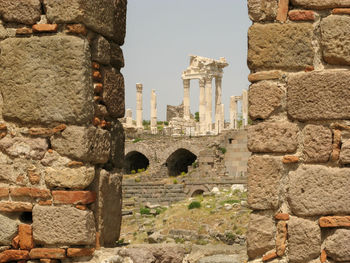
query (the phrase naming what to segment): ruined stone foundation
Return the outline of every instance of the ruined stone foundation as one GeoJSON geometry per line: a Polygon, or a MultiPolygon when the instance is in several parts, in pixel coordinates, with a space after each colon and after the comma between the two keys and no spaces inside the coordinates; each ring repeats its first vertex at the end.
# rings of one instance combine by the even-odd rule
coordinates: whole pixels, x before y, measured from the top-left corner
{"type": "Polygon", "coordinates": [[[57,258],[68,262],[74,258],[89,256],[100,246],[113,246],[119,237],[121,205],[121,177],[118,172],[122,165],[124,150],[124,138],[123,129],[117,119],[124,116],[124,81],[119,69],[124,66],[122,49],[125,34],[126,0],[0,0],[0,190],[0,262],[35,260],[54,263],[57,258]]]}
{"type": "Polygon", "coordinates": [[[253,23],[248,32],[249,41],[248,62],[251,72],[249,79],[252,83],[249,90],[249,114],[254,123],[248,130],[248,148],[253,154],[248,163],[248,203],[253,210],[247,235],[248,255],[250,260],[282,262],[350,262],[350,256],[350,132],[350,91],[349,87],[350,75],[350,0],[248,0],[249,15],[253,23]]]}

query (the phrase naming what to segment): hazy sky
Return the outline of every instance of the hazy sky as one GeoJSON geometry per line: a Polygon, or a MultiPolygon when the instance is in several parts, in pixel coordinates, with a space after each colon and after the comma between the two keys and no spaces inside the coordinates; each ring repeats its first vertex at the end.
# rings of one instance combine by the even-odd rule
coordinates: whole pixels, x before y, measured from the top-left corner
{"type": "MultiPolygon", "coordinates": [[[[188,67],[190,54],[218,59],[224,56],[230,65],[224,69],[223,84],[223,102],[225,106],[225,118],[228,119],[229,103],[229,97],[233,95],[241,95],[242,89],[247,89],[249,84],[247,77],[249,73],[246,62],[247,44],[247,31],[251,23],[248,17],[246,0],[129,0],[128,4],[126,40],[123,47],[126,65],[122,72],[125,78],[126,96],[126,108],[132,108],[134,120],[136,113],[136,83],[143,83],[143,99],[144,119],[150,119],[150,96],[152,88],[156,90],[158,111],[158,120],[166,120],[166,104],[179,105],[183,99],[183,86],[181,76],[182,72],[188,67]]],[[[191,113],[198,111],[199,99],[199,86],[197,80],[191,80],[191,113]]]]}

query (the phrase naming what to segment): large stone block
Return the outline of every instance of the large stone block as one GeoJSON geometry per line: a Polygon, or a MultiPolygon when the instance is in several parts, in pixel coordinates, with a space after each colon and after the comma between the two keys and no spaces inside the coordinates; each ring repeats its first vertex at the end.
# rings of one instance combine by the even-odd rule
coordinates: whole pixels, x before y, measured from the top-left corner
{"type": "Polygon", "coordinates": [[[288,199],[292,210],[294,214],[302,216],[327,215],[337,215],[350,214],[350,208],[349,204],[350,200],[350,191],[349,168],[333,168],[316,165],[305,165],[300,167],[295,171],[289,173],[289,188],[288,199]]]}
{"type": "Polygon", "coordinates": [[[66,156],[70,157],[70,158],[88,162],[97,163],[104,163],[108,161],[109,156],[110,152],[111,136],[109,132],[105,130],[91,126],[87,128],[78,126],[68,126],[61,134],[57,134],[51,137],[52,148],[59,153],[66,156]]]}
{"type": "Polygon", "coordinates": [[[331,70],[327,71],[315,72],[290,75],[287,85],[287,109],[290,116],[301,121],[312,120],[342,119],[346,119],[350,118],[350,108],[347,103],[350,99],[350,89],[348,89],[348,84],[350,81],[350,72],[346,70],[331,70]]]}
{"type": "Polygon", "coordinates": [[[248,67],[253,70],[257,69],[261,70],[266,69],[273,69],[304,70],[306,66],[313,65],[314,52],[312,46],[313,32],[313,28],[312,24],[306,23],[294,23],[290,24],[255,24],[251,26],[248,32],[249,45],[248,54],[248,67]]]}
{"type": "Polygon", "coordinates": [[[248,0],[248,6],[249,16],[251,20],[256,22],[261,21],[274,21],[277,15],[278,4],[276,0],[248,0]]]}
{"type": "Polygon", "coordinates": [[[340,153],[340,162],[343,164],[350,164],[350,140],[346,140],[342,145],[340,153]]]}
{"type": "Polygon", "coordinates": [[[325,243],[325,249],[327,253],[327,256],[338,262],[349,261],[350,261],[350,229],[336,229],[334,233],[326,238],[325,243]]]}
{"type": "Polygon", "coordinates": [[[275,227],[275,223],[272,217],[273,216],[263,215],[252,213],[250,216],[249,226],[247,234],[247,247],[248,257],[251,259],[261,256],[268,251],[274,248],[275,244],[274,239],[276,230],[275,227]]]}
{"type": "Polygon", "coordinates": [[[305,8],[312,9],[326,9],[340,7],[349,7],[350,5],[350,0],[321,0],[323,1],[317,0],[291,0],[292,4],[298,6],[305,8]]]}
{"type": "Polygon", "coordinates": [[[120,70],[120,68],[124,67],[124,58],[122,50],[119,45],[118,45],[113,42],[110,43],[111,50],[111,54],[110,61],[111,65],[115,67],[119,70],[120,70]]]}
{"type": "Polygon", "coordinates": [[[278,207],[279,201],[279,188],[282,168],[282,164],[279,158],[275,158],[266,156],[252,156],[248,161],[248,203],[252,209],[274,209],[278,207]]]}
{"type": "Polygon", "coordinates": [[[264,153],[273,152],[277,153],[294,152],[297,148],[297,141],[298,129],[297,125],[293,123],[281,122],[280,123],[274,122],[267,122],[261,123],[251,126],[248,129],[248,149],[252,152],[260,152],[264,153]]]}
{"type": "Polygon", "coordinates": [[[117,120],[118,121],[112,122],[111,135],[112,140],[111,142],[111,146],[110,157],[109,159],[112,169],[116,168],[119,169],[123,168],[124,163],[125,149],[125,135],[123,127],[121,123],[117,120]]]}
{"type": "Polygon", "coordinates": [[[49,206],[42,206],[36,205],[33,209],[33,235],[35,244],[46,245],[53,245],[57,246],[62,245],[91,245],[95,243],[95,225],[93,213],[87,210],[81,210],[68,206],[61,206],[57,207],[49,206]]]}
{"type": "Polygon", "coordinates": [[[316,222],[300,218],[295,217],[291,217],[288,223],[288,245],[289,251],[288,255],[291,262],[308,262],[315,258],[319,257],[321,249],[321,232],[320,228],[316,222]]]}
{"type": "Polygon", "coordinates": [[[23,24],[32,24],[36,23],[36,21],[40,20],[41,12],[41,7],[40,0],[0,0],[0,15],[5,21],[10,22],[15,22],[23,24]]]}
{"type": "Polygon", "coordinates": [[[96,61],[102,64],[107,64],[107,66],[110,62],[110,60],[111,48],[109,42],[103,37],[101,36],[99,36],[93,40],[92,45],[92,60],[96,61]]]}
{"type": "Polygon", "coordinates": [[[282,98],[284,92],[278,87],[277,83],[266,81],[262,81],[251,85],[249,89],[249,96],[248,94],[249,102],[249,114],[252,119],[265,119],[269,117],[277,108],[281,106],[281,102],[282,98]]]}
{"type": "Polygon", "coordinates": [[[336,16],[332,15],[322,19],[321,25],[322,39],[322,45],[323,57],[326,62],[331,64],[350,65],[350,37],[348,33],[350,30],[350,17],[346,16],[336,16]]]}
{"type": "Polygon", "coordinates": [[[332,149],[332,133],[330,129],[323,126],[317,125],[310,125],[305,126],[303,130],[303,145],[304,147],[303,152],[305,161],[311,163],[324,162],[328,162],[332,149]]]}
{"type": "Polygon", "coordinates": [[[15,218],[10,218],[4,214],[0,214],[0,223],[1,221],[0,228],[0,245],[11,245],[11,242],[17,233],[18,229],[18,223],[15,218]]]}
{"type": "Polygon", "coordinates": [[[91,76],[91,61],[88,41],[78,37],[62,35],[57,35],[53,36],[46,36],[26,38],[10,38],[0,42],[0,47],[1,51],[0,58],[0,89],[4,99],[3,114],[5,119],[13,120],[25,123],[40,124],[62,123],[75,124],[82,124],[91,121],[93,114],[93,90],[91,76]]]}

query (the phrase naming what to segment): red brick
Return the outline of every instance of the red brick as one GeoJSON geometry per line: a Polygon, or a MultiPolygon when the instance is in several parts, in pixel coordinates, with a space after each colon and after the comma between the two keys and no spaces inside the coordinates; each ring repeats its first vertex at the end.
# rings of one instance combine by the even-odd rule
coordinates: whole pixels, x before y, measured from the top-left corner
{"type": "Polygon", "coordinates": [[[96,194],[95,192],[87,191],[52,191],[52,192],[54,203],[63,204],[89,204],[94,202],[96,198],[96,194]]]}
{"type": "Polygon", "coordinates": [[[9,189],[7,188],[0,188],[0,198],[8,198],[9,196],[9,189]]]}
{"type": "Polygon", "coordinates": [[[314,11],[308,10],[292,10],[287,14],[289,15],[289,19],[293,21],[314,21],[315,19],[315,15],[314,11]]]}
{"type": "Polygon", "coordinates": [[[278,9],[276,20],[280,22],[286,22],[287,18],[288,10],[289,0],[279,0],[278,9]]]}
{"type": "Polygon", "coordinates": [[[36,24],[32,26],[33,31],[36,32],[40,33],[41,32],[57,32],[58,26],[57,24],[36,24]]]}
{"type": "Polygon", "coordinates": [[[70,257],[77,257],[92,256],[94,252],[95,249],[93,248],[68,248],[67,251],[67,256],[70,257]]]}
{"type": "Polygon", "coordinates": [[[29,35],[33,33],[33,30],[32,29],[27,27],[22,27],[24,28],[17,28],[16,31],[16,35],[29,35]]]}
{"type": "Polygon", "coordinates": [[[248,80],[253,83],[254,82],[260,81],[263,80],[280,79],[282,76],[282,72],[277,70],[272,70],[270,71],[264,71],[250,74],[248,77],[248,80]]]}
{"type": "Polygon", "coordinates": [[[19,202],[0,202],[0,211],[3,212],[31,212],[33,207],[31,203],[19,202]]]}
{"type": "Polygon", "coordinates": [[[70,33],[76,34],[80,34],[85,36],[87,35],[87,31],[86,27],[82,24],[70,24],[66,26],[67,31],[70,33]]]}
{"type": "Polygon", "coordinates": [[[29,130],[29,134],[33,136],[51,136],[66,129],[66,125],[65,124],[61,124],[53,128],[30,128],[29,130]]]}
{"type": "Polygon", "coordinates": [[[262,261],[264,261],[264,262],[272,259],[277,258],[277,254],[274,250],[273,252],[271,252],[263,256],[262,261]]]}
{"type": "Polygon", "coordinates": [[[321,251],[321,255],[320,258],[321,263],[323,263],[327,261],[327,254],[325,250],[324,249],[321,251]]]}
{"type": "Polygon", "coordinates": [[[48,206],[52,205],[52,200],[42,200],[37,203],[40,205],[48,205],[48,206]]]}
{"type": "Polygon", "coordinates": [[[80,210],[87,210],[87,207],[84,205],[76,205],[75,207],[80,210]]]}
{"type": "Polygon", "coordinates": [[[94,86],[94,90],[95,94],[100,94],[103,90],[103,84],[101,83],[95,83],[94,86]]]}
{"type": "Polygon", "coordinates": [[[314,71],[314,66],[309,65],[307,66],[306,66],[304,70],[305,72],[309,72],[314,71]]]}
{"type": "Polygon", "coordinates": [[[350,8],[336,8],[332,10],[332,14],[350,14],[350,8]]]}
{"type": "Polygon", "coordinates": [[[1,123],[0,126],[0,130],[7,130],[7,125],[3,123],[1,123]]]}
{"type": "Polygon", "coordinates": [[[289,220],[289,214],[285,213],[278,213],[275,215],[275,219],[280,220],[289,220]]]}
{"type": "Polygon", "coordinates": [[[332,148],[331,159],[332,161],[336,161],[339,160],[340,155],[341,139],[341,131],[337,129],[334,129],[333,132],[333,141],[332,148]]]}
{"type": "Polygon", "coordinates": [[[283,157],[282,161],[284,164],[295,163],[299,162],[299,158],[300,157],[296,156],[287,155],[283,157]]]}
{"type": "Polygon", "coordinates": [[[19,242],[20,238],[19,235],[16,235],[12,240],[11,244],[12,248],[17,249],[19,248],[19,242]]]}
{"type": "Polygon", "coordinates": [[[29,258],[29,252],[25,250],[7,250],[1,253],[0,254],[0,262],[18,261],[21,260],[28,260],[29,258]]]}
{"type": "Polygon", "coordinates": [[[96,62],[92,62],[92,68],[94,69],[98,69],[96,70],[100,69],[100,65],[96,62]]]}
{"type": "Polygon", "coordinates": [[[329,216],[327,217],[322,217],[319,219],[319,223],[321,227],[350,227],[350,216],[329,216]]]}
{"type": "Polygon", "coordinates": [[[275,243],[276,245],[276,252],[278,256],[282,257],[284,254],[286,249],[287,231],[287,225],[286,221],[278,221],[277,226],[277,231],[275,243]]]}
{"type": "Polygon", "coordinates": [[[10,191],[10,195],[13,197],[28,197],[33,198],[48,199],[51,197],[50,192],[49,190],[36,188],[22,187],[18,188],[11,188],[10,191]]]}
{"type": "Polygon", "coordinates": [[[34,249],[30,250],[29,255],[31,259],[62,259],[66,257],[66,253],[65,249],[55,248],[32,248],[34,249]]]}
{"type": "Polygon", "coordinates": [[[93,71],[93,79],[96,80],[101,80],[102,77],[100,72],[98,71],[93,71]]]}
{"type": "Polygon", "coordinates": [[[94,117],[92,123],[95,127],[96,126],[100,125],[101,122],[99,118],[98,117],[94,117]]]}
{"type": "Polygon", "coordinates": [[[19,238],[19,244],[21,249],[25,250],[29,250],[33,248],[34,247],[34,243],[32,231],[32,226],[27,224],[20,224],[18,228],[19,238]]]}

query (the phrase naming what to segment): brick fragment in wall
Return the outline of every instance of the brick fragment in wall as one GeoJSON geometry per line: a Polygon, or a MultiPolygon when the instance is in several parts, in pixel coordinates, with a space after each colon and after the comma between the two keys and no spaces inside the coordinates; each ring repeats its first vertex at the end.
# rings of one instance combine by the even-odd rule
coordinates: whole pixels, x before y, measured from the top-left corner
{"type": "Polygon", "coordinates": [[[350,91],[348,88],[348,84],[350,81],[350,73],[345,70],[328,70],[326,71],[315,71],[307,73],[302,73],[290,75],[287,84],[287,109],[288,113],[291,117],[302,121],[315,120],[342,119],[346,119],[350,118],[350,108],[347,103],[350,99],[350,91]]]}
{"type": "Polygon", "coordinates": [[[296,217],[291,217],[288,223],[288,255],[290,262],[307,262],[320,256],[321,250],[321,232],[320,228],[316,222],[309,220],[296,217]]]}
{"type": "Polygon", "coordinates": [[[108,41],[103,37],[99,35],[92,41],[92,46],[91,50],[92,56],[92,60],[100,63],[106,65],[108,65],[110,62],[111,47],[108,41]]]}
{"type": "Polygon", "coordinates": [[[350,227],[350,216],[328,216],[326,217],[322,217],[319,219],[319,223],[321,227],[350,227]]]}
{"type": "Polygon", "coordinates": [[[263,80],[267,80],[280,79],[282,76],[282,72],[278,70],[271,70],[269,71],[264,71],[253,73],[252,73],[248,76],[248,80],[253,83],[254,82],[260,81],[263,80]]]}
{"type": "Polygon", "coordinates": [[[277,13],[278,5],[278,1],[276,0],[248,0],[248,6],[249,16],[251,20],[256,22],[263,21],[274,21],[276,17],[277,13]]]}
{"type": "Polygon", "coordinates": [[[248,161],[248,202],[249,206],[253,209],[274,209],[278,207],[279,201],[279,196],[280,180],[282,172],[282,165],[279,159],[277,158],[266,156],[251,156],[248,161]]]}
{"type": "Polygon", "coordinates": [[[10,195],[12,200],[15,200],[23,198],[36,199],[49,199],[51,198],[51,194],[49,190],[45,189],[36,188],[26,187],[16,187],[12,188],[11,186],[10,191],[10,195]]]}
{"type": "Polygon", "coordinates": [[[13,261],[20,262],[20,260],[28,260],[29,258],[29,252],[25,250],[15,250],[9,249],[11,250],[6,250],[0,253],[0,262],[11,262],[13,261]]]}
{"type": "Polygon", "coordinates": [[[319,125],[314,125],[310,124],[306,125],[302,132],[303,132],[303,148],[304,146],[303,153],[305,162],[312,163],[319,163],[326,162],[329,160],[332,149],[332,133],[330,129],[326,127],[319,125]]]}
{"type": "Polygon", "coordinates": [[[81,257],[92,256],[92,253],[93,255],[95,249],[93,248],[68,248],[67,251],[67,256],[70,257],[81,257]]]}
{"type": "Polygon", "coordinates": [[[51,206],[44,206],[36,205],[33,209],[33,235],[35,244],[44,245],[53,245],[57,246],[62,245],[92,245],[95,241],[95,227],[94,216],[92,212],[87,210],[86,211],[80,210],[70,206],[61,206],[57,207],[51,206]]]}
{"type": "Polygon", "coordinates": [[[41,12],[41,7],[40,0],[15,0],[17,1],[9,0],[0,0],[0,15],[4,21],[9,22],[14,22],[22,24],[33,24],[40,20],[41,12]]]}
{"type": "Polygon", "coordinates": [[[103,163],[107,162],[109,157],[110,151],[111,136],[108,131],[97,128],[90,126],[88,128],[79,126],[68,126],[61,134],[57,134],[51,137],[52,149],[58,152],[59,154],[64,155],[77,160],[95,163],[103,163]]]}
{"type": "Polygon", "coordinates": [[[249,96],[248,94],[249,102],[249,115],[253,120],[258,119],[265,119],[269,117],[277,108],[281,106],[281,102],[282,98],[284,92],[278,87],[277,83],[266,81],[262,81],[255,84],[252,84],[249,89],[249,96]]]}
{"type": "Polygon", "coordinates": [[[56,24],[36,24],[32,26],[33,31],[37,33],[56,33],[58,29],[58,25],[56,24]]]}
{"type": "Polygon", "coordinates": [[[348,16],[331,15],[321,20],[321,41],[322,47],[323,57],[326,62],[330,64],[341,65],[350,65],[350,37],[348,33],[350,29],[350,17],[348,16]]]}
{"type": "Polygon", "coordinates": [[[313,65],[314,51],[312,46],[313,30],[312,24],[306,23],[294,23],[289,24],[255,24],[251,26],[248,32],[248,65],[251,70],[287,69],[288,70],[304,70],[306,66],[313,65]]]}
{"type": "Polygon", "coordinates": [[[10,213],[15,212],[31,212],[33,207],[34,206],[30,203],[24,202],[17,202],[9,201],[7,202],[0,202],[0,212],[10,213]]]}
{"type": "Polygon", "coordinates": [[[66,253],[65,249],[59,248],[33,248],[29,253],[30,258],[33,259],[39,259],[43,258],[48,259],[62,259],[66,257],[66,253]]]}
{"type": "Polygon", "coordinates": [[[19,238],[19,244],[21,249],[25,250],[29,250],[33,248],[34,247],[34,243],[32,231],[32,226],[27,224],[20,224],[18,228],[19,238]]]}
{"type": "Polygon", "coordinates": [[[279,0],[278,6],[278,10],[276,20],[280,22],[286,22],[287,18],[287,16],[289,8],[289,0],[279,0]]]}
{"type": "Polygon", "coordinates": [[[103,100],[109,114],[113,119],[122,118],[125,114],[125,94],[124,79],[122,74],[118,72],[115,72],[115,70],[110,68],[104,68],[100,71],[102,72],[103,86],[103,100]]]}
{"type": "Polygon", "coordinates": [[[94,113],[92,100],[93,92],[91,74],[91,61],[88,41],[79,37],[64,35],[54,35],[52,36],[46,36],[26,38],[10,38],[0,42],[0,47],[1,51],[0,58],[0,87],[3,97],[3,115],[5,120],[13,120],[20,123],[39,124],[65,123],[68,124],[85,124],[91,121],[94,113]],[[13,78],[14,74],[18,77],[13,78]]]}
{"type": "Polygon", "coordinates": [[[341,131],[337,129],[334,129],[333,132],[333,140],[332,149],[331,160],[333,161],[337,161],[340,157],[341,148],[340,150],[341,144],[341,131]]]}
{"type": "Polygon", "coordinates": [[[96,199],[96,192],[88,191],[52,191],[53,199],[54,203],[57,204],[84,204],[82,205],[94,203],[96,199]]]}
{"type": "Polygon", "coordinates": [[[261,214],[251,213],[247,235],[247,250],[249,259],[253,259],[261,256],[265,253],[274,248],[275,248],[275,244],[274,239],[276,230],[275,227],[275,223],[272,216],[266,215],[261,214]]]}
{"type": "Polygon", "coordinates": [[[287,231],[287,225],[286,221],[279,221],[277,224],[276,244],[276,251],[277,255],[281,257],[282,256],[284,255],[286,249],[287,231]]]}
{"type": "Polygon", "coordinates": [[[0,214],[0,223],[1,221],[0,228],[0,245],[4,246],[7,245],[11,245],[12,238],[13,239],[16,235],[17,233],[18,223],[15,217],[11,217],[9,214],[1,213],[0,214]]]}
{"type": "Polygon", "coordinates": [[[309,9],[326,9],[340,7],[350,7],[350,0],[321,0],[323,1],[317,0],[291,0],[291,2],[293,5],[309,9]]]}
{"type": "Polygon", "coordinates": [[[291,153],[295,151],[297,147],[298,128],[296,124],[287,122],[266,122],[264,123],[260,123],[256,125],[250,126],[248,129],[248,149],[252,152],[256,152],[267,153],[271,152],[280,153],[291,153]]]}
{"type": "Polygon", "coordinates": [[[327,256],[334,260],[338,262],[350,261],[350,229],[336,229],[332,234],[325,239],[325,250],[327,254],[327,256]]]}
{"type": "Polygon", "coordinates": [[[310,10],[290,10],[288,14],[290,20],[295,21],[311,21],[315,20],[315,12],[310,10]]]}
{"type": "Polygon", "coordinates": [[[300,216],[306,216],[325,215],[329,214],[336,215],[350,214],[350,208],[349,204],[350,200],[350,187],[349,172],[350,168],[335,168],[316,165],[302,165],[295,171],[289,172],[289,183],[288,200],[293,213],[300,216]]]}

